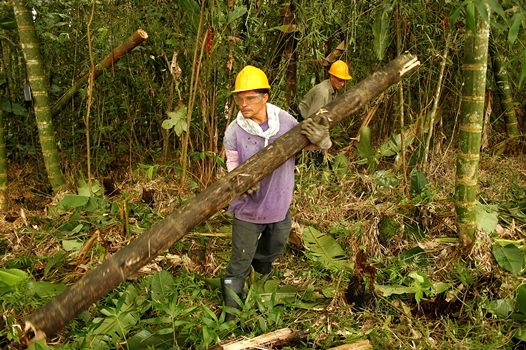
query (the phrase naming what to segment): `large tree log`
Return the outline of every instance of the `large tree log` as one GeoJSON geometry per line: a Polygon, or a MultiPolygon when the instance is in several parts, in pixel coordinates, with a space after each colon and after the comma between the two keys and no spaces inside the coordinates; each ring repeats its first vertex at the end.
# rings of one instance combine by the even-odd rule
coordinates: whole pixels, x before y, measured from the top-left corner
{"type": "MultiPolygon", "coordinates": [[[[219,180],[145,232],[93,270],[89,272],[78,281],[52,300],[46,305],[29,316],[25,322],[26,340],[32,342],[54,334],[80,313],[142,267],[167,249],[199,224],[203,222],[238,196],[245,192],[290,158],[307,146],[309,142],[301,133],[300,124],[219,180]]],[[[317,112],[315,118],[320,118],[321,113],[329,117],[331,127],[356,111],[367,102],[396,82],[407,72],[419,65],[417,58],[410,55],[405,55],[397,58],[381,69],[317,112]]]]}
{"type": "MultiPolygon", "coordinates": [[[[123,57],[148,38],[148,34],[142,29],[138,29],[130,38],[112,51],[107,57],[96,65],[94,71],[94,80],[98,78],[103,73],[104,69],[109,69],[123,57]]],[[[89,73],[83,76],[69,89],[60,97],[52,107],[51,110],[52,115],[54,116],[61,112],[72,98],[74,98],[79,89],[88,81],[89,73]]]]}

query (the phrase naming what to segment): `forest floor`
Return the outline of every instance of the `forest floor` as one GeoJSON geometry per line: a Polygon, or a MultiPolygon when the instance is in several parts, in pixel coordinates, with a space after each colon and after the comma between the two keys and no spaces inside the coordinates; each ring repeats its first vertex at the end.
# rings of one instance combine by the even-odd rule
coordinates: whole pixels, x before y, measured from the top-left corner
{"type": "MultiPolygon", "coordinates": [[[[482,156],[479,171],[479,201],[500,214],[498,224],[492,235],[478,230],[475,244],[469,252],[459,251],[454,217],[455,153],[446,149],[440,155],[430,159],[425,186],[419,186],[418,193],[410,194],[411,180],[418,182],[423,178],[394,176],[397,165],[393,160],[380,162],[374,171],[352,162],[341,164],[341,158],[330,157],[332,168],[307,165],[306,154],[297,167],[295,195],[291,209],[294,223],[288,247],[276,263],[271,278],[279,280],[281,284],[328,299],[323,307],[293,307],[283,319],[262,328],[260,322],[243,329],[244,334],[233,332],[237,336],[254,336],[284,325],[310,331],[310,341],[294,348],[327,348],[356,339],[368,339],[374,349],[494,349],[513,349],[521,346],[521,324],[508,317],[523,311],[511,310],[502,317],[491,304],[515,301],[517,288],[524,282],[523,272],[513,275],[497,264],[492,249],[496,240],[511,242],[522,249],[526,224],[526,157],[522,154],[496,157],[482,156]],[[343,271],[336,271],[326,264],[341,260],[342,256],[313,257],[312,242],[305,244],[304,232],[308,228],[333,239],[345,251],[343,271]],[[435,287],[441,283],[448,284],[443,293],[435,287]]],[[[181,186],[171,169],[159,168],[154,176],[148,176],[140,169],[122,169],[108,202],[128,205],[127,217],[120,209],[109,213],[69,210],[54,214],[49,211],[64,199],[64,193],[54,196],[45,193],[45,185],[35,182],[35,170],[25,165],[10,164],[8,191],[10,209],[0,213],[0,268],[15,268],[28,271],[34,280],[70,284],[127,244],[136,234],[140,234],[162,219],[193,194],[192,186],[181,186]],[[49,263],[58,252],[65,252],[64,261],[49,263]],[[68,248],[64,241],[81,241],[79,249],[68,248]]],[[[166,253],[140,270],[138,276],[149,276],[164,270],[176,275],[183,273],[213,278],[221,275],[229,258],[230,216],[222,210],[191,232],[166,253]]],[[[36,308],[37,303],[17,308],[15,304],[3,304],[2,312],[19,322],[36,308]]],[[[208,307],[217,314],[221,313],[219,293],[214,291],[208,307]]],[[[55,342],[71,343],[73,329],[68,328],[69,333],[61,332],[55,342]]]]}

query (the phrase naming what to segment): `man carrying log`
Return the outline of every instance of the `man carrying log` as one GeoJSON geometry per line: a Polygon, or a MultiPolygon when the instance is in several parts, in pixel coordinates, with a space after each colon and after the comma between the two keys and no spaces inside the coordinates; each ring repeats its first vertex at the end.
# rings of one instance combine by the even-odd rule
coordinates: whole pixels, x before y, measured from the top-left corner
{"type": "MultiPolygon", "coordinates": [[[[232,230],[232,256],[225,273],[226,277],[220,280],[225,306],[241,309],[234,297],[235,293],[242,301],[245,281],[252,269],[263,275],[269,275],[273,263],[283,251],[291,229],[291,220],[289,209],[292,199],[294,184],[294,156],[283,164],[242,195],[234,199],[230,204],[229,209],[234,215],[232,230]]],[[[270,88],[267,77],[261,69],[248,65],[238,75],[235,82],[234,99],[239,108],[238,116],[226,129],[224,139],[227,169],[231,171],[297,125],[298,121],[287,112],[272,104],[268,103],[270,88]]],[[[302,124],[301,132],[312,144],[305,149],[327,149],[331,147],[328,118],[324,117],[319,119],[309,119],[302,124]]],[[[234,320],[234,315],[227,313],[225,321],[234,320]]]]}

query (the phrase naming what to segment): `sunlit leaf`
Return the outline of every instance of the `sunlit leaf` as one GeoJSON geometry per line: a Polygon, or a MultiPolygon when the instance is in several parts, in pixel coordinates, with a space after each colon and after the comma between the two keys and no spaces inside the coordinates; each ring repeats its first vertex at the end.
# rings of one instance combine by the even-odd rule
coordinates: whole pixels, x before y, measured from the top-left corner
{"type": "Polygon", "coordinates": [[[387,297],[394,294],[398,295],[405,294],[414,293],[419,289],[416,287],[412,286],[412,287],[397,285],[382,285],[376,284],[375,286],[375,290],[385,297],[387,297]]]}
{"type": "Polygon", "coordinates": [[[81,249],[84,244],[84,242],[75,240],[62,240],[62,245],[64,249],[65,250],[69,252],[73,251],[77,252],[81,249]]]}
{"type": "Polygon", "coordinates": [[[235,9],[230,12],[229,11],[227,23],[230,24],[242,16],[247,12],[247,9],[245,5],[241,6],[238,6],[234,8],[235,9]]]}
{"type": "Polygon", "coordinates": [[[29,275],[25,272],[21,270],[15,269],[0,269],[0,282],[2,282],[6,284],[7,285],[12,286],[25,280],[29,278],[29,275]]]}
{"type": "Polygon", "coordinates": [[[479,202],[477,202],[474,211],[478,229],[484,229],[488,233],[494,232],[496,227],[498,223],[498,215],[499,215],[497,206],[484,205],[479,202]]]}

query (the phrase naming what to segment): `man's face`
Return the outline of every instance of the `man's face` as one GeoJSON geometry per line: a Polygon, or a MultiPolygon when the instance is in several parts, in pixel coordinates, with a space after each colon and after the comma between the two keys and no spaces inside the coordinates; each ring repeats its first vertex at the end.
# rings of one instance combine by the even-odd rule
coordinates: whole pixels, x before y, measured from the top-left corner
{"type": "Polygon", "coordinates": [[[345,81],[344,79],[341,79],[333,75],[330,75],[330,81],[332,86],[335,90],[339,90],[344,87],[345,81]]]}
{"type": "Polygon", "coordinates": [[[240,110],[242,114],[245,118],[254,119],[252,118],[258,119],[264,115],[266,115],[265,107],[268,100],[268,94],[264,93],[259,93],[255,91],[244,91],[235,94],[234,99],[240,110]]]}

